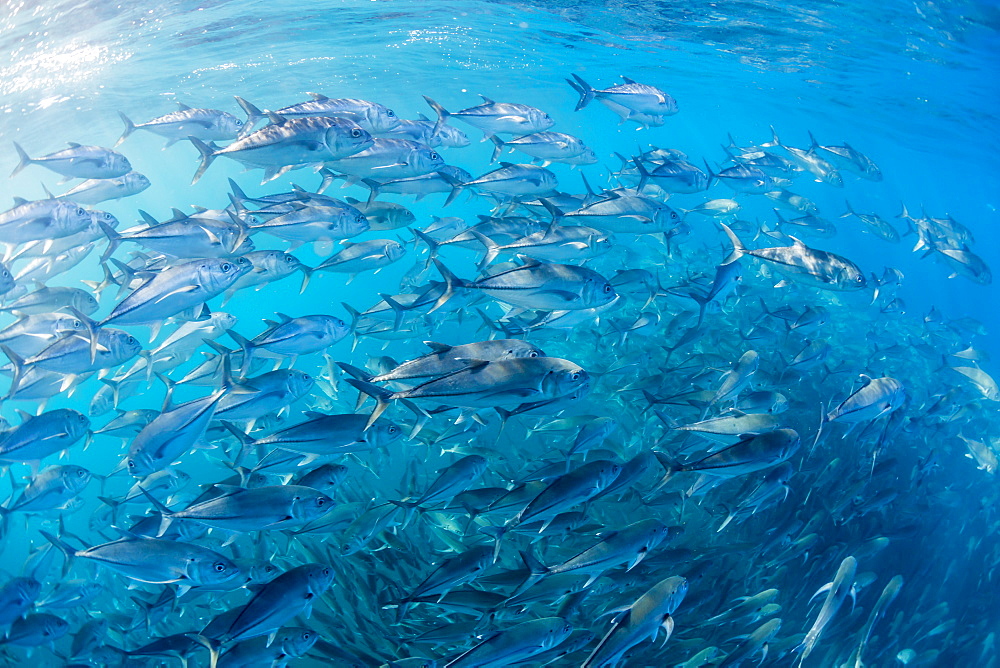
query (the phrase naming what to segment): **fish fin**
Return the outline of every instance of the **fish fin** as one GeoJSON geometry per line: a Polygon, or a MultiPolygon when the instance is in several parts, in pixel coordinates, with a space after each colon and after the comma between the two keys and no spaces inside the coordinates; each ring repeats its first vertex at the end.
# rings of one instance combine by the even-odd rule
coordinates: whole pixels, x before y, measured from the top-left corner
{"type": "Polygon", "coordinates": [[[579,111],[586,107],[594,98],[596,92],[595,89],[582,79],[578,74],[571,73],[575,83],[567,80],[574,88],[581,97],[574,110],[579,111]]]}
{"type": "Polygon", "coordinates": [[[195,137],[189,135],[188,139],[195,147],[199,152],[201,159],[200,164],[192,179],[192,185],[198,182],[204,173],[214,160],[216,156],[217,147],[211,143],[206,143],[195,137]]]}
{"type": "Polygon", "coordinates": [[[116,142],[113,147],[116,148],[126,140],[136,129],[135,125],[124,113],[119,111],[119,115],[125,125],[125,128],[122,134],[116,142]]]}
{"type": "Polygon", "coordinates": [[[345,381],[361,392],[374,398],[376,402],[376,406],[364,428],[368,429],[388,407],[390,402],[396,396],[393,392],[377,386],[371,383],[354,378],[350,378],[345,381]]]}
{"type": "Polygon", "coordinates": [[[19,162],[10,175],[10,177],[14,177],[26,167],[34,162],[17,142],[12,142],[19,158],[19,162]]]}

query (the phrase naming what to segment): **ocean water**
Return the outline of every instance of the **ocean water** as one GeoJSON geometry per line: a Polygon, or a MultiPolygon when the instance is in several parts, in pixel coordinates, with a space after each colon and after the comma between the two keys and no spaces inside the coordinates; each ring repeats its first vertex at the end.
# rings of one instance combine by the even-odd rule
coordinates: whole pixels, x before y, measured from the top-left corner
{"type": "MultiPolygon", "coordinates": [[[[738,659],[741,637],[779,617],[763,665],[995,666],[1000,588],[996,473],[1000,422],[995,394],[952,367],[996,374],[1000,325],[993,285],[957,275],[933,253],[913,249],[919,238],[897,214],[957,220],[975,235],[968,247],[989,267],[998,266],[1000,9],[991,2],[717,2],[211,2],[115,3],[80,1],[4,2],[0,17],[0,174],[16,167],[15,140],[34,158],[74,142],[111,147],[123,131],[119,111],[138,123],[175,110],[177,102],[243,115],[234,95],[271,110],[308,99],[308,92],[382,102],[401,118],[436,117],[422,95],[455,112],[489,99],[535,106],[595,151],[595,165],[550,165],[562,193],[618,187],[622,160],[656,147],[680,150],[698,167],[722,168],[731,141],[744,148],[780,140],[791,147],[848,144],[877,163],[884,179],[872,182],[844,169],[842,189],[797,172],[786,188],[813,201],[838,232],[829,238],[801,235],[807,245],[849,258],[869,277],[867,289],[840,293],[799,283],[779,288],[774,263],[742,257],[742,284],[701,320],[688,292],[706,291],[732,248],[718,223],[727,222],[749,249],[790,244],[775,234],[774,200],[715,183],[705,192],[670,195],[665,204],[682,213],[713,199],[736,199],[738,214],[717,218],[690,213],[667,245],[661,235],[614,234],[612,250],[585,263],[603,277],[644,268],[660,281],[653,296],[622,290],[612,310],[513,334],[590,372],[589,394],[574,402],[505,420],[485,403],[478,412],[450,410],[422,419],[398,403],[385,414],[407,437],[331,460],[349,471],[332,496],[340,526],[301,535],[281,527],[232,535],[216,529],[191,541],[229,558],[271,563],[278,573],[312,562],[332,568],[335,582],[304,611],[298,600],[277,606],[293,612],[277,625],[308,627],[318,640],[303,657],[281,657],[264,647],[248,665],[376,666],[418,656],[431,665],[543,665],[526,650],[530,620],[559,616],[575,629],[575,650],[548,665],[601,665],[600,649],[619,640],[609,611],[631,605],[667,577],[684,577],[689,590],[654,643],[651,620],[615,661],[624,666],[676,666],[715,646],[715,665],[752,665],[762,653],[738,659]],[[780,392],[788,401],[777,421],[801,435],[802,446],[787,458],[795,474],[758,512],[719,528],[776,465],[760,466],[707,490],[694,488],[698,471],[669,471],[720,445],[672,429],[721,413],[753,391],[780,392]],[[532,536],[517,525],[521,505],[476,515],[448,502],[460,491],[546,480],[597,459],[647,465],[622,490],[559,510],[582,513],[532,536]],[[618,560],[581,593],[550,592],[525,605],[502,604],[528,575],[519,552],[528,551],[551,568],[635,521],[655,519],[670,527],[670,536],[627,572],[636,554],[618,560]],[[630,78],[670,93],[679,108],[656,128],[624,123],[598,100],[574,112],[579,97],[565,79],[574,73],[599,90],[630,78]],[[490,526],[509,527],[496,560],[454,588],[484,593],[472,604],[414,603],[401,621],[399,605],[441,562],[493,542],[490,526]],[[359,552],[341,550],[367,509],[420,497],[444,468],[468,454],[486,457],[486,472],[416,512],[402,508],[359,552]],[[819,420],[861,385],[860,376],[898,378],[909,401],[855,426],[819,420]],[[750,349],[759,353],[759,368],[735,398],[711,402],[724,374],[750,349]],[[587,456],[565,457],[578,432],[611,417],[619,427],[587,456]],[[832,580],[848,556],[857,559],[852,599],[811,595],[832,580]],[[775,609],[717,619],[738,600],[773,588],[775,609]],[[488,660],[462,654],[497,633],[523,653],[488,660]],[[903,236],[894,244],[878,237],[845,211],[876,213],[903,236]],[[835,613],[806,657],[800,646],[824,605],[835,613]],[[797,332],[786,326],[810,307],[827,309],[823,324],[797,332]],[[827,342],[827,356],[810,365],[795,360],[807,344],[827,342]],[[897,574],[903,587],[877,618],[881,593],[897,574]],[[888,266],[903,273],[901,286],[872,289],[888,266]],[[651,323],[621,336],[644,313],[651,323]]],[[[131,440],[98,434],[41,463],[81,465],[98,476],[67,508],[5,515],[0,587],[17,575],[40,581],[42,593],[19,608],[5,589],[0,663],[54,665],[125,665],[125,652],[172,635],[189,665],[209,665],[209,651],[188,637],[255,594],[246,588],[173,602],[178,584],[142,583],[77,556],[69,569],[41,530],[81,549],[113,540],[153,506],[138,501],[111,512],[101,497],[120,501],[136,480],[119,469],[131,440]],[[95,596],[69,608],[44,604],[47,596],[80,579],[101,585],[95,596]],[[102,651],[69,659],[87,620],[108,620],[102,651]],[[53,615],[66,623],[18,645],[22,615],[53,615]]],[[[357,393],[335,361],[369,369],[426,354],[425,340],[461,345],[491,338],[509,307],[487,297],[412,317],[388,334],[360,328],[320,353],[278,360],[313,376],[317,384],[276,417],[262,414],[254,438],[306,419],[305,412],[354,413],[357,393]]],[[[301,292],[301,273],[207,305],[236,317],[235,331],[250,339],[266,329],[263,320],[325,313],[351,323],[351,313],[440,279],[425,245],[405,228],[367,232],[351,240],[397,239],[408,249],[403,259],[373,274],[316,273],[301,292]]],[[[95,205],[130,229],[146,211],[159,221],[196,206],[224,209],[234,179],[250,197],[320,187],[323,178],[308,166],[261,185],[261,172],[220,157],[193,186],[197,149],[137,130],[118,148],[153,185],[137,195],[95,205]]],[[[172,510],[184,509],[206,486],[233,478],[234,465],[252,469],[265,452],[239,443],[216,421],[195,448],[169,464],[192,481],[165,500],[172,510]]],[[[43,400],[3,399],[0,414],[16,428],[30,415],[67,407],[88,415],[97,430],[116,414],[91,408],[102,381],[87,376],[43,400]]],[[[466,189],[445,207],[445,195],[377,197],[409,207],[420,231],[439,217],[458,217],[468,225],[505,207],[466,189]]],[[[472,144],[439,150],[444,161],[478,176],[497,167],[482,132],[452,117],[472,144]]],[[[60,176],[34,164],[0,184],[4,201],[64,193],[60,176]]],[[[47,286],[83,287],[103,277],[101,240],[80,264],[46,281],[47,286]]],[[[162,409],[164,383],[124,384],[119,409],[162,409]]],[[[442,247],[438,258],[459,277],[472,279],[482,250],[442,247]]],[[[11,508],[34,469],[15,457],[0,487],[0,501],[11,508]]],[[[340,246],[306,244],[290,252],[312,267],[340,246]]],[[[202,344],[166,376],[175,381],[215,351],[202,344]]],[[[181,321],[172,320],[154,344],[147,326],[122,326],[149,351],[181,321]]],[[[324,194],[366,200],[370,189],[337,181],[324,194]]],[[[114,284],[102,292],[94,319],[106,318],[119,301],[114,284]]],[[[251,237],[257,249],[290,250],[287,242],[260,232],[251,237]]],[[[213,387],[178,385],[174,402],[204,397],[213,387]]],[[[165,657],[129,657],[129,665],[177,665],[169,651],[165,657]]],[[[549,224],[551,215],[513,203],[509,212],[549,224]]],[[[141,247],[126,242],[113,256],[122,262],[141,247]]],[[[495,405],[516,412],[518,402],[505,395],[495,405]]],[[[235,340],[222,334],[217,343],[237,351],[235,340]]],[[[529,162],[517,152],[500,159],[529,162]]]]}

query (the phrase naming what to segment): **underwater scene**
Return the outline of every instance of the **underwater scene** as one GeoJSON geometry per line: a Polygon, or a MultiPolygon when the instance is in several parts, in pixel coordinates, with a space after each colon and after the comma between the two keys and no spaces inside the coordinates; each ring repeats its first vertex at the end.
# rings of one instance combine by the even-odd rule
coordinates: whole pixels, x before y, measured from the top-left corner
{"type": "Polygon", "coordinates": [[[1000,7],[994,1],[552,0],[199,1],[5,0],[0,14],[0,666],[376,667],[996,667],[1000,626],[1000,386],[1000,319],[990,268],[1000,263],[1000,7]]]}

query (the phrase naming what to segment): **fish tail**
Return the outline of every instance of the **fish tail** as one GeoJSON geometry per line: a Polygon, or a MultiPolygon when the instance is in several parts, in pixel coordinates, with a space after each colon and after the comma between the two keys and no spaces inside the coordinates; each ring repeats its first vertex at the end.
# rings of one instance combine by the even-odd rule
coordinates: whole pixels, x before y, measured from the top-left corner
{"type": "Polygon", "coordinates": [[[447,119],[452,115],[438,103],[429,97],[425,95],[424,99],[435,112],[437,114],[438,118],[433,130],[432,135],[436,135],[440,130],[440,129],[447,121],[447,119]]]}
{"type": "Polygon", "coordinates": [[[349,364],[340,362],[337,362],[337,366],[352,377],[365,382],[370,383],[373,376],[363,370],[349,364]]]}
{"type": "MultiPolygon", "coordinates": [[[[362,179],[361,182],[369,188],[370,192],[369,196],[365,205],[370,206],[374,200],[378,197],[382,184],[372,179],[362,179]]],[[[320,192],[324,192],[325,188],[321,188],[320,192]]]]}
{"type": "Polygon", "coordinates": [[[505,143],[495,135],[491,135],[490,140],[495,146],[495,148],[491,158],[490,163],[496,162],[498,158],[501,154],[505,143]]]}
{"type": "Polygon", "coordinates": [[[393,296],[385,293],[378,294],[393,311],[394,315],[394,322],[393,327],[394,331],[398,331],[407,308],[394,299],[393,296]]]}
{"type": "Polygon", "coordinates": [[[76,555],[77,550],[58,537],[51,534],[43,530],[39,532],[51,543],[65,555],[66,560],[63,571],[64,578],[69,569],[71,564],[76,555]]]}
{"type": "Polygon", "coordinates": [[[245,135],[249,133],[257,122],[267,116],[261,110],[251,103],[239,96],[234,96],[238,104],[243,110],[247,117],[247,121],[241,134],[245,135]]]}
{"type": "Polygon", "coordinates": [[[855,215],[855,213],[849,201],[845,200],[846,209],[847,209],[845,213],[840,215],[840,218],[843,218],[855,215]]]}
{"type": "MultiPolygon", "coordinates": [[[[249,199],[240,186],[231,178],[228,179],[232,193],[231,194],[231,201],[235,204],[238,202],[241,207],[243,203],[249,199]]],[[[238,208],[236,212],[240,212],[238,208]]]]}
{"type": "Polygon", "coordinates": [[[201,156],[201,161],[199,167],[192,179],[192,185],[198,182],[204,173],[216,157],[216,152],[217,148],[211,143],[207,144],[201,140],[189,135],[188,139],[195,147],[199,152],[201,156]]]}
{"type": "Polygon", "coordinates": [[[709,165],[707,159],[703,159],[703,161],[708,179],[708,188],[713,184],[713,181],[717,180],[717,175],[713,171],[709,165]]]}
{"type": "Polygon", "coordinates": [[[7,357],[10,361],[13,370],[13,374],[7,396],[9,398],[13,397],[16,393],[24,372],[25,360],[8,347],[4,345],[0,345],[0,349],[7,357]]]}
{"type": "Polygon", "coordinates": [[[501,249],[501,247],[488,237],[482,234],[477,231],[473,230],[472,233],[481,244],[486,248],[486,252],[481,261],[478,263],[477,268],[481,271],[495,260],[501,249]]]}
{"type": "Polygon", "coordinates": [[[465,285],[464,281],[456,276],[442,263],[437,258],[433,258],[433,262],[445,281],[446,285],[445,290],[436,302],[434,306],[429,312],[433,312],[445,304],[454,294],[454,289],[465,285]]]}
{"type": "Polygon", "coordinates": [[[641,193],[641,191],[648,181],[651,176],[639,158],[633,158],[632,161],[640,175],[640,180],[636,191],[641,193]]]}
{"type": "Polygon", "coordinates": [[[12,142],[19,157],[19,162],[10,175],[11,178],[15,176],[34,161],[27,154],[17,142],[12,142]]]}
{"type": "Polygon", "coordinates": [[[498,560],[500,551],[502,538],[507,533],[507,526],[484,526],[479,529],[479,532],[490,536],[495,542],[493,556],[494,564],[498,560]]]}
{"type": "Polygon", "coordinates": [[[256,446],[257,441],[246,433],[239,429],[232,423],[226,420],[220,420],[220,422],[231,434],[237,438],[241,445],[241,450],[234,459],[237,461],[241,460],[243,456],[256,446]]]}
{"type": "Polygon", "coordinates": [[[113,255],[123,241],[123,237],[113,228],[102,221],[98,223],[108,240],[108,244],[107,248],[100,258],[100,262],[103,264],[113,255]]]}
{"type": "Polygon", "coordinates": [[[305,291],[311,279],[312,275],[317,269],[319,267],[309,267],[303,264],[298,268],[303,274],[302,281],[299,290],[299,294],[303,294],[305,291]]]}
{"type": "Polygon", "coordinates": [[[394,393],[370,383],[356,378],[350,378],[345,380],[361,392],[374,398],[376,402],[376,406],[367,423],[365,429],[369,428],[388,407],[394,397],[394,393]]]}
{"type": "Polygon", "coordinates": [[[121,144],[136,130],[136,126],[124,113],[119,111],[119,115],[125,126],[125,128],[122,134],[116,142],[113,147],[116,148],[121,144]]]}
{"type": "Polygon", "coordinates": [[[572,75],[574,82],[570,82],[573,87],[580,96],[580,98],[574,110],[577,111],[584,109],[594,98],[596,90],[586,82],[578,75],[574,73],[572,75]]]}
{"type": "Polygon", "coordinates": [[[156,537],[164,535],[171,523],[173,514],[168,507],[154,497],[143,487],[139,485],[139,489],[147,499],[161,515],[161,523],[156,537]]]}
{"type": "Polygon", "coordinates": [[[429,252],[429,257],[425,267],[429,265],[431,260],[432,260],[437,256],[438,250],[441,244],[423,231],[416,229],[411,229],[415,236],[415,240],[417,237],[427,245],[429,252]]]}
{"type": "Polygon", "coordinates": [[[724,223],[719,222],[730,241],[733,247],[733,250],[721,264],[726,265],[730,264],[738,260],[741,255],[748,252],[746,248],[733,231],[724,223]]]}
{"type": "Polygon", "coordinates": [[[243,358],[240,370],[240,375],[244,376],[249,369],[254,349],[254,343],[233,330],[227,328],[226,332],[240,347],[243,353],[243,358]]]}
{"type": "Polygon", "coordinates": [[[202,645],[210,651],[210,668],[216,668],[220,654],[221,642],[216,639],[209,638],[203,635],[195,633],[186,634],[189,638],[202,645]]]}

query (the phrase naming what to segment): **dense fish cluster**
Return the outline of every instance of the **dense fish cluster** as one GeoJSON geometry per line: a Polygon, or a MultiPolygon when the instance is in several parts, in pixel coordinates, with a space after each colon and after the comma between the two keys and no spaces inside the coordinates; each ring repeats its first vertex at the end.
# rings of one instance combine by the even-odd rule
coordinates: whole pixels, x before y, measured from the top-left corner
{"type": "MultiPolygon", "coordinates": [[[[841,224],[860,224],[880,243],[902,240],[893,221],[848,207],[837,223],[800,192],[883,179],[875,162],[849,144],[794,147],[778,136],[745,146],[730,137],[721,154],[695,160],[674,148],[647,147],[637,155],[599,156],[580,138],[558,131],[556,116],[528,105],[490,100],[455,112],[425,97],[434,117],[405,120],[375,101],[312,97],[270,112],[236,97],[247,117],[189,106],[126,128],[114,149],[76,144],[35,158],[18,145],[16,174],[49,170],[78,183],[62,196],[16,203],[0,215],[0,349],[5,357],[0,464],[7,472],[1,512],[4,572],[0,578],[0,655],[5,663],[80,666],[583,666],[996,666],[1000,548],[997,530],[998,388],[975,345],[984,328],[973,319],[907,315],[897,295],[903,275],[888,267],[879,276],[823,246],[841,224]],[[233,163],[264,174],[259,187],[232,173],[230,193],[163,219],[141,210],[130,228],[97,207],[151,186],[117,149],[139,130],[193,146],[200,157],[193,179],[233,163]],[[451,165],[472,142],[463,127],[495,147],[490,167],[451,165]],[[323,176],[319,189],[266,184],[303,167],[323,176]],[[290,312],[280,298],[301,290],[316,308],[290,312]],[[479,213],[474,219],[445,215],[444,207],[460,198],[479,213]],[[406,208],[413,197],[433,202],[430,220],[406,208]],[[949,517],[950,509],[973,500],[982,515],[949,517]]],[[[614,116],[643,129],[664,126],[680,107],[667,92],[628,78],[599,90],[576,74],[568,80],[594,133],[607,133],[614,116]]],[[[958,275],[988,284],[990,271],[971,249],[972,233],[954,219],[904,211],[906,230],[958,275]]]]}

